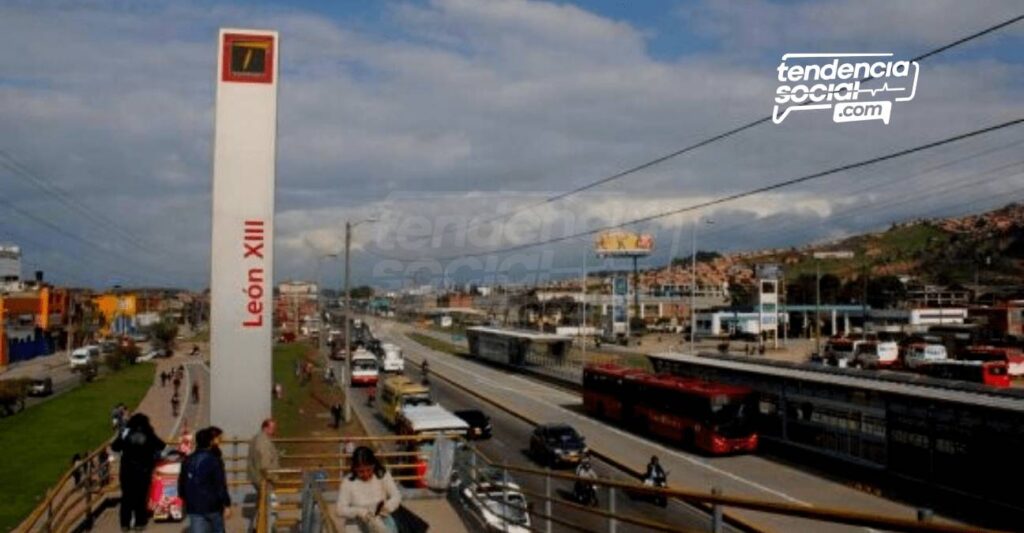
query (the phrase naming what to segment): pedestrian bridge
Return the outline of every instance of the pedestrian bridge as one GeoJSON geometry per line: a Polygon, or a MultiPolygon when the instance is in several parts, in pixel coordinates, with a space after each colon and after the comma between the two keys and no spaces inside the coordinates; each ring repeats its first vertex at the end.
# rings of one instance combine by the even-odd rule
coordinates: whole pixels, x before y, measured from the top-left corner
{"type": "MultiPolygon", "coordinates": [[[[689,531],[693,529],[616,512],[616,501],[645,494],[662,494],[706,511],[706,531],[758,531],[755,527],[729,517],[727,509],[738,508],[814,521],[894,531],[964,533],[981,531],[977,528],[930,521],[927,513],[921,513],[917,520],[863,513],[852,509],[829,509],[730,496],[719,493],[648,488],[640,484],[603,479],[593,480],[598,487],[599,505],[592,507],[580,505],[552,490],[553,483],[575,482],[576,477],[568,472],[510,466],[482,454],[470,443],[458,442],[452,455],[436,463],[445,466],[426,475],[430,453],[416,450],[432,449],[433,437],[375,437],[296,439],[274,439],[278,445],[312,443],[337,447],[336,453],[282,455],[283,469],[269,472],[262,494],[275,496],[257,502],[246,474],[247,440],[227,439],[222,446],[234,502],[240,502],[227,524],[227,531],[244,531],[253,526],[257,532],[288,531],[339,533],[345,530],[333,507],[342,475],[348,468],[348,456],[341,453],[346,442],[372,447],[402,486],[403,505],[428,523],[433,531],[447,532],[495,530],[522,531],[563,531],[588,530],[561,518],[559,511],[568,507],[599,517],[606,530],[689,531]],[[523,490],[517,481],[529,477],[543,479],[544,493],[523,490]],[[439,486],[428,486],[431,479],[443,479],[439,486]]],[[[96,471],[88,471],[77,484],[69,470],[19,528],[19,532],[117,531],[116,502],[120,494],[115,465],[105,486],[96,471]]],[[[152,525],[149,531],[181,531],[182,524],[152,525]]]]}

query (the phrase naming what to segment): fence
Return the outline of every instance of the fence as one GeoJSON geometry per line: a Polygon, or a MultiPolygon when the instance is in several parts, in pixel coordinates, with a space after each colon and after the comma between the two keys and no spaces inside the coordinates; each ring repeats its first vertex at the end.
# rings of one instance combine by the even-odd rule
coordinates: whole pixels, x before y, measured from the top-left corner
{"type": "MultiPolygon", "coordinates": [[[[554,525],[577,530],[589,530],[560,517],[557,509],[573,509],[599,518],[606,531],[615,533],[620,524],[630,524],[656,531],[688,531],[677,524],[667,524],[618,512],[615,505],[628,495],[642,494],[680,500],[709,508],[704,530],[717,533],[723,529],[722,508],[732,507],[819,521],[895,531],[962,533],[984,531],[979,528],[927,521],[927,515],[916,521],[863,513],[852,510],[818,508],[725,495],[718,491],[705,492],[654,488],[637,483],[602,479],[586,480],[599,488],[599,505],[591,507],[554,497],[553,480],[578,481],[575,475],[551,470],[516,466],[492,461],[469,443],[458,444],[444,486],[427,488],[424,479],[434,437],[416,436],[340,438],[274,439],[277,444],[312,443],[338,445],[338,453],[289,454],[281,458],[290,467],[268,472],[255,503],[254,517],[257,533],[266,533],[283,529],[311,533],[339,533],[343,530],[331,510],[331,489],[340,485],[342,473],[348,470],[348,455],[341,449],[345,443],[372,446],[398,482],[412,483],[414,487],[402,491],[405,498],[428,497],[446,498],[464,510],[466,517],[484,528],[551,532],[554,525]],[[514,477],[542,481],[544,493],[525,490],[514,477]]],[[[118,496],[116,467],[103,472],[98,467],[81,469],[76,477],[74,468],[63,475],[43,501],[17,529],[21,532],[66,532],[89,527],[97,513],[118,496]]],[[[250,482],[245,475],[246,441],[228,438],[222,445],[230,486],[236,494],[247,491],[250,482]]],[[[89,465],[96,461],[103,447],[86,458],[89,465]]]]}

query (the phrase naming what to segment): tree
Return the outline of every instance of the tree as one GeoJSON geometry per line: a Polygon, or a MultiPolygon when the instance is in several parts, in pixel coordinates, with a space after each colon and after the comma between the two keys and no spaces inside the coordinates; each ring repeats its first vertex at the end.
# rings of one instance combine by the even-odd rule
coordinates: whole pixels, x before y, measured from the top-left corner
{"type": "Polygon", "coordinates": [[[890,275],[868,279],[867,299],[868,303],[872,308],[877,309],[889,308],[894,307],[902,301],[906,299],[907,291],[905,286],[898,277],[890,275]]]}
{"type": "Polygon", "coordinates": [[[730,302],[733,306],[752,305],[754,302],[754,287],[752,286],[741,284],[730,284],[729,289],[729,294],[730,302]]]}
{"type": "Polygon", "coordinates": [[[0,414],[5,416],[14,414],[24,409],[26,397],[32,380],[28,378],[20,378],[0,381],[0,414]]]}
{"type": "Polygon", "coordinates": [[[374,293],[374,289],[371,287],[366,285],[357,287],[351,289],[351,298],[356,299],[367,299],[373,297],[374,293]]]}
{"type": "MultiPolygon", "coordinates": [[[[696,254],[696,261],[699,263],[709,262],[721,257],[721,254],[715,251],[710,251],[698,250],[696,254]]],[[[684,257],[677,257],[672,260],[672,266],[684,266],[692,264],[691,256],[684,257]]]]}
{"type": "Polygon", "coordinates": [[[117,345],[113,352],[104,357],[104,363],[110,371],[115,372],[120,370],[126,365],[131,364],[135,364],[141,354],[139,348],[133,344],[122,344],[117,345]]]}
{"type": "Polygon", "coordinates": [[[149,331],[157,347],[165,348],[169,350],[173,349],[175,340],[178,334],[178,325],[171,320],[165,318],[160,321],[150,326],[149,331]]]}

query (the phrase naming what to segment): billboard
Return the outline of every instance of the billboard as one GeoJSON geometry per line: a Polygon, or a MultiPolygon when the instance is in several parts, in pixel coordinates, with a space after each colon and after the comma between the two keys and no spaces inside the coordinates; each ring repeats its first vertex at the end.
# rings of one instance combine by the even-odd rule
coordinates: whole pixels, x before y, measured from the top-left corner
{"type": "Polygon", "coordinates": [[[276,31],[221,29],[217,50],[214,149],[213,153],[211,271],[211,390],[210,419],[229,435],[249,435],[258,430],[261,420],[270,416],[272,380],[271,369],[273,253],[277,112],[279,38],[276,31]]]}
{"type": "Polygon", "coordinates": [[[595,250],[598,255],[609,256],[645,256],[651,254],[654,248],[653,235],[617,230],[600,233],[597,237],[595,243],[595,250]]]}

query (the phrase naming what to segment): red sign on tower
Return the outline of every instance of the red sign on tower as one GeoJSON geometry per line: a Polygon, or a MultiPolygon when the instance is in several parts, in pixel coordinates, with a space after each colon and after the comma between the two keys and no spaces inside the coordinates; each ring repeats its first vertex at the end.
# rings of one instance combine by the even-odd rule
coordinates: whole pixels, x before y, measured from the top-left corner
{"type": "Polygon", "coordinates": [[[274,38],[272,36],[260,35],[232,34],[224,34],[222,66],[222,81],[229,82],[258,83],[273,83],[274,38]]]}

